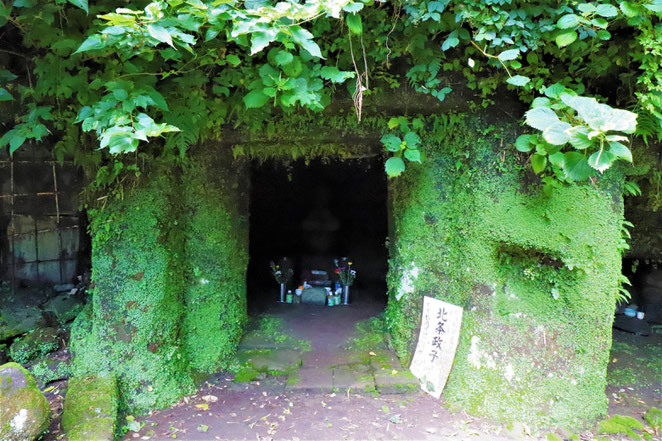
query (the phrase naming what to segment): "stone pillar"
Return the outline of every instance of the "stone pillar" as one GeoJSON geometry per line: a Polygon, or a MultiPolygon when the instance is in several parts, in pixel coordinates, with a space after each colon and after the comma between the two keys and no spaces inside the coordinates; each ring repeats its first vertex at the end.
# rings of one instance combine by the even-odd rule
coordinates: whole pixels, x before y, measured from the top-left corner
{"type": "Polygon", "coordinates": [[[564,185],[548,193],[512,145],[517,131],[514,126],[501,126],[487,136],[481,135],[487,125],[474,116],[428,134],[427,160],[420,166],[411,165],[402,178],[392,181],[394,239],[390,264],[387,320],[399,355],[408,362],[416,342],[423,296],[432,296],[466,308],[455,362],[443,396],[447,401],[460,404],[465,410],[505,421],[520,421],[535,425],[577,426],[606,413],[606,371],[611,341],[611,326],[621,267],[623,207],[618,177],[600,176],[597,184],[564,185]]]}
{"type": "Polygon", "coordinates": [[[114,373],[117,377],[122,404],[134,413],[172,404],[194,388],[180,339],[185,285],[184,280],[184,237],[178,224],[181,196],[179,189],[179,177],[174,166],[165,166],[144,174],[135,182],[125,181],[122,196],[110,198],[98,208],[90,211],[90,232],[92,240],[92,280],[94,284],[91,304],[75,321],[71,335],[71,346],[75,375],[114,373]]]}
{"type": "Polygon", "coordinates": [[[183,323],[184,347],[192,368],[198,371],[210,373],[227,366],[236,350],[246,318],[246,270],[248,262],[248,214],[249,184],[247,162],[243,160],[234,160],[228,149],[221,146],[207,145],[197,147],[183,173],[185,214],[184,218],[186,239],[185,254],[188,266],[188,281],[185,293],[185,313],[183,323]]]}

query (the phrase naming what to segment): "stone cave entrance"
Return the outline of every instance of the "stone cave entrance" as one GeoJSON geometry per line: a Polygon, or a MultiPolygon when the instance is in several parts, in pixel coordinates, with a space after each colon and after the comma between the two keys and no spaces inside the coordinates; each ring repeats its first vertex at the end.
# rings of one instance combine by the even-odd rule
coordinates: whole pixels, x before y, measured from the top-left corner
{"type": "Polygon", "coordinates": [[[382,310],[386,302],[386,280],[388,252],[386,242],[388,226],[387,187],[382,158],[378,156],[358,159],[332,159],[298,160],[287,163],[276,160],[252,163],[251,169],[249,261],[247,279],[247,298],[249,313],[254,314],[267,310],[279,300],[279,287],[271,273],[270,262],[287,257],[295,273],[287,288],[294,292],[313,271],[326,271],[330,280],[335,283],[334,258],[348,257],[358,274],[351,290],[351,302],[355,304],[378,303],[382,310]]]}

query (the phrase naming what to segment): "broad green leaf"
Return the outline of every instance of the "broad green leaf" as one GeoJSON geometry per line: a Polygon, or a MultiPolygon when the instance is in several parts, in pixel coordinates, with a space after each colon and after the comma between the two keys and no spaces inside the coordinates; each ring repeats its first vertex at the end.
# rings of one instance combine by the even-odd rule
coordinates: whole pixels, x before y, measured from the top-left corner
{"type": "Polygon", "coordinates": [[[9,92],[4,88],[0,87],[0,101],[11,101],[14,99],[10,92],[9,92]]]}
{"type": "Polygon", "coordinates": [[[536,153],[531,156],[531,163],[533,171],[537,174],[539,174],[545,169],[547,162],[547,157],[536,153]]]}
{"type": "Polygon", "coordinates": [[[629,148],[619,142],[610,142],[609,145],[610,146],[609,151],[615,158],[620,159],[624,159],[629,162],[633,162],[632,154],[629,148]]]}
{"type": "Polygon", "coordinates": [[[251,37],[251,55],[254,55],[260,52],[272,42],[275,40],[278,33],[279,32],[273,29],[269,29],[267,30],[253,33],[251,37]]]}
{"type": "Polygon", "coordinates": [[[516,139],[515,144],[516,149],[521,152],[529,152],[532,148],[532,146],[530,140],[532,136],[533,135],[527,134],[523,134],[525,135],[521,135],[516,139]]]}
{"type": "Polygon", "coordinates": [[[550,163],[551,164],[556,167],[563,167],[565,155],[561,152],[556,152],[556,153],[549,155],[548,159],[550,163]]]}
{"type": "Polygon", "coordinates": [[[499,60],[503,61],[507,61],[516,59],[519,55],[520,53],[519,49],[511,49],[500,53],[498,56],[499,60]]]}
{"type": "Polygon", "coordinates": [[[633,133],[636,128],[636,124],[637,114],[621,109],[614,109],[607,105],[598,103],[594,98],[565,95],[561,99],[567,105],[576,110],[578,114],[589,126],[592,130],[607,132],[605,131],[615,130],[627,133],[633,133]]]}
{"type": "Polygon", "coordinates": [[[597,6],[596,13],[597,15],[608,18],[615,17],[618,15],[618,9],[614,6],[610,4],[600,4],[597,6]]]}
{"type": "Polygon", "coordinates": [[[608,21],[606,19],[598,17],[591,20],[591,24],[602,29],[606,29],[608,25],[608,21]]]}
{"type": "Polygon", "coordinates": [[[24,136],[13,136],[9,141],[9,154],[12,155],[16,150],[22,146],[26,139],[26,137],[24,136]]]}
{"type": "Polygon", "coordinates": [[[559,47],[564,47],[569,45],[573,43],[578,37],[578,33],[574,31],[565,31],[558,34],[555,41],[559,47]]]}
{"type": "Polygon", "coordinates": [[[561,150],[562,146],[560,145],[556,145],[546,142],[536,146],[537,151],[539,147],[542,147],[542,153],[546,154],[547,155],[551,155],[555,154],[561,150]]]}
{"type": "Polygon", "coordinates": [[[392,130],[393,129],[397,127],[401,124],[400,119],[402,117],[391,117],[388,122],[387,124],[388,128],[392,130]]]}
{"type": "Polygon", "coordinates": [[[244,103],[247,109],[254,108],[259,108],[264,106],[268,102],[270,98],[260,90],[253,90],[243,97],[244,103]]]}
{"type": "Polygon", "coordinates": [[[387,150],[393,152],[398,152],[401,150],[402,140],[395,135],[391,134],[386,134],[380,140],[387,150]]]}
{"type": "Polygon", "coordinates": [[[173,43],[172,38],[168,30],[161,26],[153,24],[149,24],[147,27],[148,32],[151,37],[162,43],[165,43],[173,47],[174,47],[173,43]]]}
{"type": "Polygon", "coordinates": [[[602,173],[610,167],[615,157],[611,152],[601,149],[593,154],[588,158],[588,164],[593,168],[597,170],[602,173]]]}
{"type": "Polygon", "coordinates": [[[445,51],[451,48],[456,47],[459,43],[459,39],[455,37],[448,37],[442,44],[442,50],[445,51]]]}
{"type": "Polygon", "coordinates": [[[420,163],[421,161],[421,155],[419,150],[407,148],[404,152],[404,157],[408,160],[412,162],[416,162],[420,163]]]}
{"type": "Polygon", "coordinates": [[[362,22],[360,14],[346,14],[346,22],[349,29],[351,33],[359,35],[362,34],[362,22]]]}
{"type": "Polygon", "coordinates": [[[567,180],[574,181],[584,181],[588,179],[593,172],[591,167],[590,167],[586,158],[582,153],[576,152],[568,152],[564,154],[563,169],[567,180]]]}
{"type": "Polygon", "coordinates": [[[74,123],[79,123],[90,116],[93,112],[92,108],[89,106],[85,106],[80,109],[80,110],[74,123]]]}
{"type": "Polygon", "coordinates": [[[531,105],[531,108],[542,107],[549,107],[551,106],[551,102],[549,98],[543,97],[538,97],[533,100],[533,101],[531,105]]]}
{"type": "Polygon", "coordinates": [[[0,84],[4,84],[11,81],[19,77],[6,69],[0,69],[0,84]]]}
{"type": "Polygon", "coordinates": [[[385,171],[389,177],[396,177],[400,175],[404,172],[405,168],[405,164],[403,160],[399,157],[390,157],[385,163],[385,171]]]}
{"type": "Polygon", "coordinates": [[[618,135],[607,135],[605,138],[606,140],[611,142],[614,141],[628,141],[628,138],[624,136],[618,135]]]}
{"type": "Polygon", "coordinates": [[[523,86],[530,82],[530,78],[525,76],[519,75],[515,75],[517,76],[509,77],[506,81],[506,82],[512,85],[517,86],[523,86]]]}
{"type": "Polygon", "coordinates": [[[560,146],[564,145],[568,142],[570,137],[566,131],[572,127],[568,122],[558,121],[548,126],[543,132],[543,138],[549,143],[553,145],[560,146]]]}
{"type": "Polygon", "coordinates": [[[570,144],[576,149],[581,150],[591,147],[594,143],[588,138],[589,131],[586,127],[580,126],[575,126],[568,130],[570,144]]]}
{"type": "Polygon", "coordinates": [[[105,47],[106,41],[102,36],[98,35],[92,35],[86,39],[74,53],[75,54],[93,50],[101,49],[105,47]]]}
{"type": "Polygon", "coordinates": [[[530,126],[539,130],[544,131],[548,127],[553,124],[560,121],[554,111],[548,108],[544,107],[539,107],[527,111],[525,115],[526,119],[526,123],[530,126]]]}
{"type": "Polygon", "coordinates": [[[611,34],[609,31],[605,30],[599,30],[596,34],[599,39],[602,40],[608,40],[611,38],[611,34]]]}
{"type": "Polygon", "coordinates": [[[407,132],[404,136],[404,141],[409,148],[417,148],[420,142],[421,141],[419,136],[414,132],[410,131],[411,132],[407,132]]]}
{"type": "Polygon", "coordinates": [[[653,0],[649,2],[650,3],[644,5],[645,8],[651,11],[656,12],[662,12],[662,0],[653,0]]]}
{"type": "Polygon", "coordinates": [[[295,57],[292,62],[291,62],[280,67],[287,76],[292,78],[296,78],[300,76],[303,70],[303,65],[299,57],[295,57]]]}
{"type": "Polygon", "coordinates": [[[89,13],[88,2],[88,0],[68,0],[69,2],[70,3],[82,9],[87,13],[89,13]]]}
{"type": "Polygon", "coordinates": [[[364,8],[364,4],[360,2],[351,2],[343,7],[342,10],[349,13],[356,13],[360,11],[364,8]]]}
{"type": "Polygon", "coordinates": [[[557,28],[562,29],[573,29],[577,27],[580,23],[580,17],[574,14],[566,14],[558,20],[557,24],[557,28]]]}
{"type": "Polygon", "coordinates": [[[638,115],[632,112],[620,109],[612,109],[610,117],[607,123],[608,127],[606,130],[612,130],[621,131],[630,134],[635,132],[637,124],[637,119],[638,115]]]}
{"type": "Polygon", "coordinates": [[[299,26],[294,26],[288,29],[292,36],[294,41],[298,44],[312,56],[319,58],[323,58],[319,46],[313,40],[313,34],[303,28],[299,26]]]}
{"type": "Polygon", "coordinates": [[[275,61],[277,66],[281,66],[289,63],[293,61],[294,57],[291,53],[284,50],[280,50],[275,57],[275,61]]]}
{"type": "Polygon", "coordinates": [[[324,66],[320,71],[321,78],[329,80],[335,83],[342,83],[350,78],[354,78],[355,73],[350,71],[340,71],[337,67],[331,66],[324,66]]]}
{"type": "Polygon", "coordinates": [[[619,6],[624,15],[628,18],[638,17],[643,11],[639,5],[635,3],[627,1],[622,1],[619,6]]]}
{"type": "Polygon", "coordinates": [[[459,43],[458,32],[456,31],[452,31],[449,35],[444,41],[442,44],[442,49],[443,51],[447,51],[448,49],[456,47],[459,43]]]}
{"type": "Polygon", "coordinates": [[[230,54],[226,56],[226,60],[231,66],[235,67],[241,64],[241,60],[237,55],[233,54],[230,54]]]}
{"type": "Polygon", "coordinates": [[[566,93],[567,91],[566,87],[561,84],[557,83],[554,84],[548,87],[546,87],[544,92],[546,96],[552,99],[558,99],[560,98],[562,94],[566,93]]]}
{"type": "Polygon", "coordinates": [[[588,15],[593,13],[596,11],[596,7],[594,4],[588,3],[582,3],[577,6],[577,7],[583,14],[588,15]]]}
{"type": "Polygon", "coordinates": [[[210,41],[217,37],[220,32],[221,29],[220,29],[216,27],[212,27],[208,28],[205,34],[205,41],[210,41]]]}

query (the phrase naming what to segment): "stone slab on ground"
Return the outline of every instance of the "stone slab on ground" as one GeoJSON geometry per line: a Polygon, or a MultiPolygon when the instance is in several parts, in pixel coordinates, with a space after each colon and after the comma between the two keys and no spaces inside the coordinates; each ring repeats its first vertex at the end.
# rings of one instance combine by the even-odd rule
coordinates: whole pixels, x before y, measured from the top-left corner
{"type": "MultiPolygon", "coordinates": [[[[69,441],[113,441],[115,432],[118,409],[118,392],[115,377],[90,377],[74,377],[69,381],[67,393],[65,397],[62,419],[62,426],[66,433],[69,441]]],[[[139,424],[134,422],[139,429],[139,424]]]]}
{"type": "Polygon", "coordinates": [[[305,367],[305,366],[290,376],[286,389],[302,391],[311,391],[325,393],[333,391],[333,370],[326,367],[305,367]]]}
{"type": "Polygon", "coordinates": [[[239,344],[239,350],[246,349],[296,349],[300,343],[293,339],[289,339],[283,342],[276,342],[271,339],[265,337],[264,333],[252,331],[244,336],[239,344]]]}
{"type": "Polygon", "coordinates": [[[354,365],[349,365],[339,366],[333,369],[333,388],[342,391],[349,389],[356,392],[362,392],[360,391],[370,392],[375,391],[375,385],[374,378],[370,370],[369,366],[361,364],[354,365]]]}
{"type": "Polygon", "coordinates": [[[273,374],[286,374],[299,369],[302,363],[302,357],[300,351],[289,349],[264,349],[262,350],[244,350],[238,352],[238,359],[242,365],[248,365],[254,367],[256,370],[273,374]]]}
{"type": "Polygon", "coordinates": [[[420,387],[418,379],[411,374],[408,369],[401,370],[390,368],[380,368],[375,370],[374,375],[376,387],[377,391],[381,394],[399,394],[410,393],[418,391],[420,387]]]}

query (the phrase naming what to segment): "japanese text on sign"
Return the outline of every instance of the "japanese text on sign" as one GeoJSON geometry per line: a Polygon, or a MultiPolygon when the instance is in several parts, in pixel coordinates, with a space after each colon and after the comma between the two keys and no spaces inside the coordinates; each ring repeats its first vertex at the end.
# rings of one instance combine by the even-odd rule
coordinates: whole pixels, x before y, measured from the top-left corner
{"type": "Polygon", "coordinates": [[[439,398],[447,380],[455,355],[459,338],[463,309],[455,305],[429,297],[424,297],[421,325],[417,347],[410,368],[411,372],[420,380],[422,389],[436,398],[439,398]]]}

